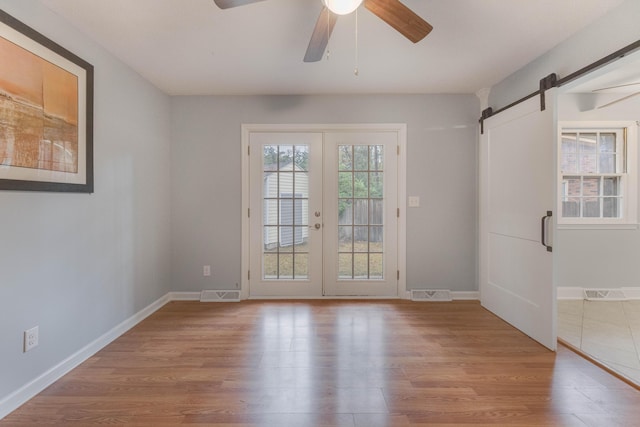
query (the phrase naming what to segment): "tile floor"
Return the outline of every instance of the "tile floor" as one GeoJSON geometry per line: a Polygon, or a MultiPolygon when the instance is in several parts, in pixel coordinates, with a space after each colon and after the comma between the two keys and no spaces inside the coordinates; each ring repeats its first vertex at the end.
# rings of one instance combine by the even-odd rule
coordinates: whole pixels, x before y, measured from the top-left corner
{"type": "Polygon", "coordinates": [[[581,350],[637,384],[640,384],[640,300],[625,301],[558,300],[558,337],[581,350]]]}

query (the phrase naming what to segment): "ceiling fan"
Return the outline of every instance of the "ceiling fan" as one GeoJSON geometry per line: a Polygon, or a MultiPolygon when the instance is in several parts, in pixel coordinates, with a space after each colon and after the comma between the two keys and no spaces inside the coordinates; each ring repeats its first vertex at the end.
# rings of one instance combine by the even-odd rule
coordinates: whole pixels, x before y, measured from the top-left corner
{"type": "MultiPolygon", "coordinates": [[[[303,62],[316,62],[321,60],[325,51],[331,34],[339,15],[351,13],[362,3],[369,10],[414,43],[420,41],[434,29],[431,25],[398,0],[322,0],[323,7],[315,26],[303,62]]],[[[265,0],[214,0],[215,4],[222,9],[231,8],[265,0]]]]}
{"type": "MultiPolygon", "coordinates": [[[[615,100],[599,106],[598,105],[597,109],[602,109],[633,97],[640,95],[640,89],[629,94],[615,100]]],[[[631,82],[633,83],[628,83],[607,87],[596,89],[592,91],[594,93],[608,90],[634,86],[640,86],[640,82],[631,82]]]]}

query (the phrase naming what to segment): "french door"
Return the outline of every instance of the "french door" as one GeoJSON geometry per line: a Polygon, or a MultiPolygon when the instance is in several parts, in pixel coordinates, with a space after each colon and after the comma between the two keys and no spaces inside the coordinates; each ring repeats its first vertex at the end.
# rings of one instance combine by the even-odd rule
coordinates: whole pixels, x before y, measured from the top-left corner
{"type": "Polygon", "coordinates": [[[370,131],[265,132],[255,131],[248,134],[249,176],[249,265],[248,280],[250,297],[394,296],[398,296],[398,217],[397,213],[398,203],[398,136],[398,132],[370,131]]]}
{"type": "Polygon", "coordinates": [[[249,141],[250,171],[250,296],[291,296],[310,297],[322,295],[322,222],[323,218],[322,193],[322,133],[291,133],[251,132],[249,141]]]}
{"type": "Polygon", "coordinates": [[[325,165],[324,204],[329,215],[325,218],[324,247],[325,270],[324,285],[325,295],[344,296],[397,296],[397,158],[397,137],[395,133],[385,132],[325,133],[325,165]]]}

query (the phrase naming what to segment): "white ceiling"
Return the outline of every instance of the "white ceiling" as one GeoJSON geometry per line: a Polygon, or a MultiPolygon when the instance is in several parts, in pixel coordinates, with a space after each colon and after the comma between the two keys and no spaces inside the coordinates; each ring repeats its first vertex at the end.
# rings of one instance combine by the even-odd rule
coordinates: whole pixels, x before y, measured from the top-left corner
{"type": "Polygon", "coordinates": [[[212,0],[40,0],[48,7],[69,21],[162,90],[171,95],[245,94],[431,93],[474,93],[480,88],[492,86],[620,4],[624,0],[402,0],[406,5],[434,26],[432,33],[419,43],[414,45],[362,6],[358,13],[358,76],[353,74],[356,64],[355,33],[355,14],[339,18],[329,44],[330,59],[315,63],[304,63],[302,59],[322,5],[320,0],[270,0],[227,10],[219,10],[212,0]]]}

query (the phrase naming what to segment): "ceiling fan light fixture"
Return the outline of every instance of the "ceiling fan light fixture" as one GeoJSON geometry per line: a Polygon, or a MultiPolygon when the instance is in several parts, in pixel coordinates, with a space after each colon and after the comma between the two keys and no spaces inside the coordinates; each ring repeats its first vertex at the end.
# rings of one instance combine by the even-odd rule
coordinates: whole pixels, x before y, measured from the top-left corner
{"type": "Polygon", "coordinates": [[[340,15],[345,15],[349,14],[353,12],[362,4],[363,0],[323,0],[323,2],[328,9],[335,14],[340,15]]]}

